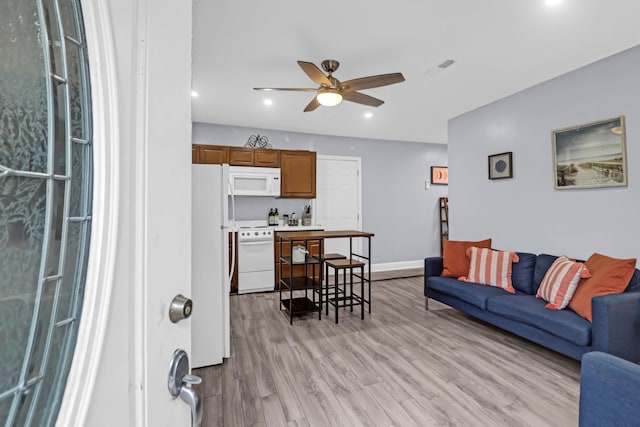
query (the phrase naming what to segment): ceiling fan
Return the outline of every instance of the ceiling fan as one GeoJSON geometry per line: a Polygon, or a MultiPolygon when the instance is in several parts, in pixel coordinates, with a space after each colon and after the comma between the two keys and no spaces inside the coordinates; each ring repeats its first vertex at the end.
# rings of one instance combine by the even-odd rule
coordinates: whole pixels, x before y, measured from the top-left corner
{"type": "Polygon", "coordinates": [[[332,75],[338,68],[340,64],[337,60],[324,60],[321,64],[322,68],[329,74],[325,75],[314,63],[302,61],[297,61],[298,64],[307,75],[316,83],[321,86],[317,88],[254,88],[254,90],[275,91],[292,91],[317,92],[317,94],[309,104],[305,107],[304,112],[308,112],[317,109],[320,105],[329,106],[336,106],[344,100],[375,107],[382,105],[384,101],[359,92],[361,90],[384,86],[406,81],[401,73],[394,73],[377,75],[349,80],[342,83],[332,75]]]}

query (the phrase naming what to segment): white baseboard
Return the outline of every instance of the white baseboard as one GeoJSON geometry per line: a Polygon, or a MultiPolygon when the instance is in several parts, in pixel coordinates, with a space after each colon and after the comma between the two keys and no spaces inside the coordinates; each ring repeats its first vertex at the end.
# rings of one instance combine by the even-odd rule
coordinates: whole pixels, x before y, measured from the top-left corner
{"type": "Polygon", "coordinates": [[[414,268],[420,268],[424,267],[424,261],[422,258],[421,260],[405,261],[386,263],[371,264],[371,272],[379,272],[386,271],[407,269],[414,268]]]}

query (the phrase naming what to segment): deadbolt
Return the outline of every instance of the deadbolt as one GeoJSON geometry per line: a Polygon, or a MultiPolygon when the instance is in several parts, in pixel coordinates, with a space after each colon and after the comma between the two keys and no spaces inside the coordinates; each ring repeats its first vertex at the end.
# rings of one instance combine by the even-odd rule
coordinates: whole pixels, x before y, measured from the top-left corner
{"type": "Polygon", "coordinates": [[[169,317],[172,322],[176,323],[181,320],[188,318],[192,314],[193,305],[192,300],[180,294],[179,293],[172,301],[170,305],[169,312],[169,317]]]}

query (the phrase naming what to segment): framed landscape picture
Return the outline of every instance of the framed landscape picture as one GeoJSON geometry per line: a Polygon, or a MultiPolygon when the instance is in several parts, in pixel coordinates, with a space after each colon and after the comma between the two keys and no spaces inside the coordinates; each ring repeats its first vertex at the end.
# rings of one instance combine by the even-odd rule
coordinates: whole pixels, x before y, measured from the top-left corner
{"type": "Polygon", "coordinates": [[[513,169],[512,152],[507,152],[488,156],[488,176],[491,180],[511,178],[513,177],[513,169]]]}
{"type": "Polygon", "coordinates": [[[448,185],[448,166],[431,166],[431,183],[434,185],[448,185]]]}
{"type": "Polygon", "coordinates": [[[625,127],[624,115],[616,118],[604,120],[552,131],[552,148],[555,189],[572,189],[623,186],[627,186],[627,169],[625,127]]]}

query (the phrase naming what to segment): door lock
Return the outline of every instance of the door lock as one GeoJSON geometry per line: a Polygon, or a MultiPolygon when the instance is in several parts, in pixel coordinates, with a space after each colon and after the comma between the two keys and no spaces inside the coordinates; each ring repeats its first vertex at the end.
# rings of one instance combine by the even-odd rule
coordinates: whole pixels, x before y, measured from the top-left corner
{"type": "Polygon", "coordinates": [[[191,314],[193,309],[193,304],[191,299],[187,298],[180,294],[179,293],[172,301],[169,308],[169,317],[172,323],[176,323],[181,320],[188,318],[191,314]]]}

